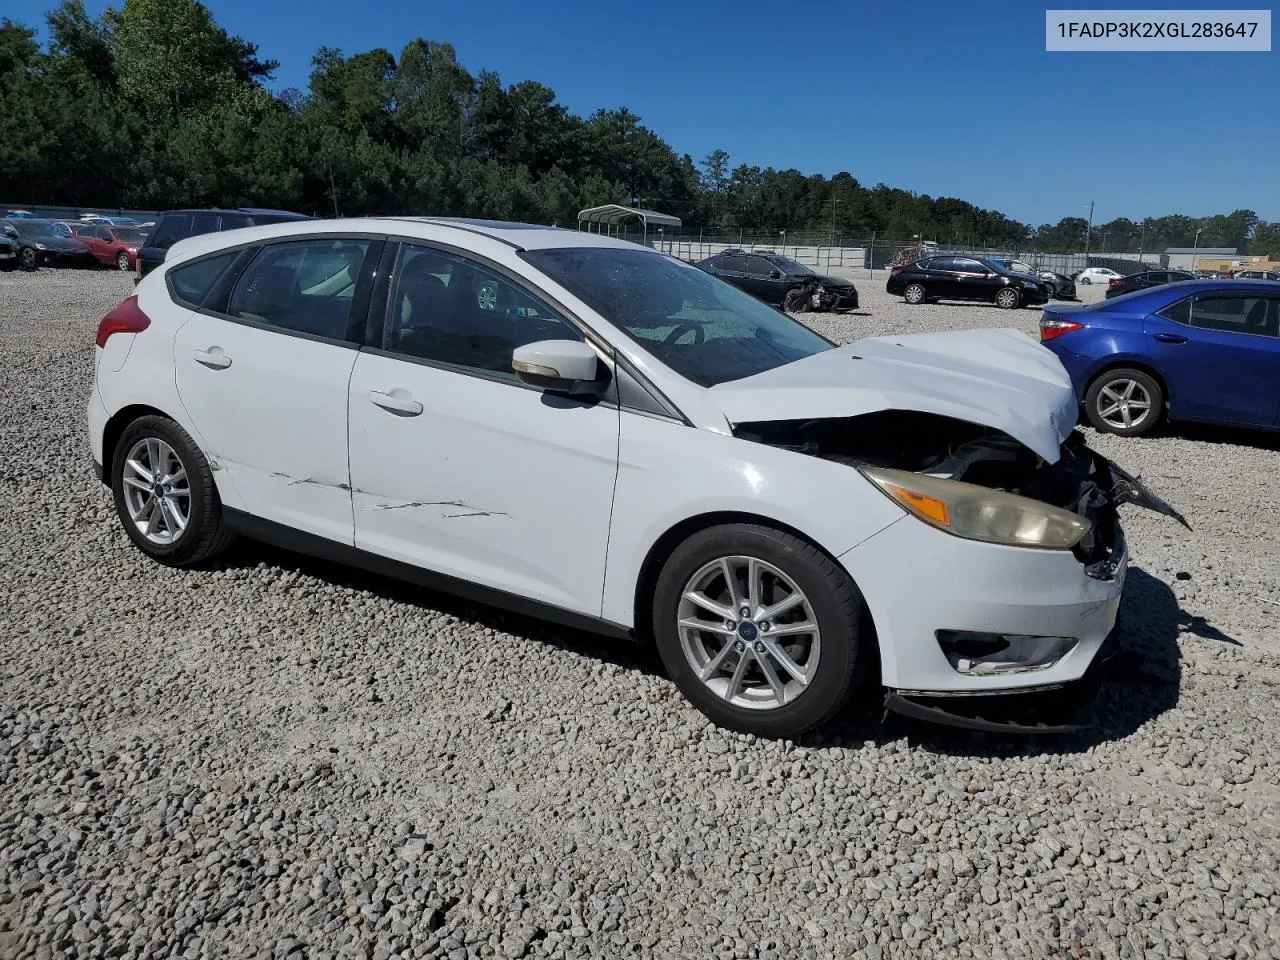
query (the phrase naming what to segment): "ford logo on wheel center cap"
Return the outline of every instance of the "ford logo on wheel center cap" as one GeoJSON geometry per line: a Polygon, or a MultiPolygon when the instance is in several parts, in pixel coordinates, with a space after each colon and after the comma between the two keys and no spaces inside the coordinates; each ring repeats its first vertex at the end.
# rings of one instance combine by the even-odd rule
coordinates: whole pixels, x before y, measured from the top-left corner
{"type": "Polygon", "coordinates": [[[755,640],[758,634],[758,630],[755,624],[749,621],[744,621],[738,625],[738,633],[741,639],[749,642],[755,640]]]}

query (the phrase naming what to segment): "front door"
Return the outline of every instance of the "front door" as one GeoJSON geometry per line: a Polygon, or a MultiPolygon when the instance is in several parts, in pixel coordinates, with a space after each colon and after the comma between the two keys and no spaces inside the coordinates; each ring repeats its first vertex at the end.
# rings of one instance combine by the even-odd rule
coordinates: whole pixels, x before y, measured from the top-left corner
{"type": "Polygon", "coordinates": [[[618,463],[619,410],[612,406],[557,397],[521,383],[510,365],[516,345],[551,339],[584,340],[581,332],[518,281],[475,260],[423,244],[402,245],[391,283],[380,346],[360,351],[350,382],[350,456],[357,548],[572,611],[598,616],[601,610],[604,567],[618,463]]]}
{"type": "Polygon", "coordinates": [[[1280,296],[1247,292],[1201,294],[1183,300],[1146,319],[1144,329],[1151,341],[1152,358],[1167,380],[1171,415],[1175,418],[1217,421],[1249,426],[1269,426],[1276,423],[1280,407],[1280,296]]]}
{"type": "MultiPolygon", "coordinates": [[[[362,326],[364,310],[358,306],[371,279],[365,266],[379,252],[380,240],[309,238],[263,245],[224,292],[216,310],[193,312],[174,338],[178,391],[210,459],[219,465],[252,515],[349,544],[353,538],[347,446],[347,388],[359,346],[351,328],[362,326]]],[[[174,288],[180,290],[182,270],[200,268],[198,261],[174,272],[174,288]]]]}

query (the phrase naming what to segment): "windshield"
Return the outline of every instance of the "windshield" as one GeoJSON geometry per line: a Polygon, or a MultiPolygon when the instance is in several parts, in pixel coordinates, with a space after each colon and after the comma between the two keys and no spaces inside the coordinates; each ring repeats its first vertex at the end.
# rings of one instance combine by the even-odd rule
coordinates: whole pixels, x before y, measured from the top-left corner
{"type": "Polygon", "coordinates": [[[691,381],[707,387],[757,374],[830,349],[834,344],[764,303],[694,266],[653,251],[587,247],[525,251],[520,256],[577,296],[669,367],[691,381]]]}
{"type": "Polygon", "coordinates": [[[36,220],[18,220],[6,221],[14,227],[20,236],[28,238],[46,238],[56,236],[49,223],[36,220]]]}
{"type": "Polygon", "coordinates": [[[783,269],[786,273],[793,274],[807,275],[813,273],[811,268],[797,261],[784,257],[777,256],[769,258],[769,262],[783,269]]]}
{"type": "Polygon", "coordinates": [[[134,229],[125,229],[117,228],[112,231],[116,239],[123,244],[134,245],[140,244],[144,238],[144,232],[134,229]]]}

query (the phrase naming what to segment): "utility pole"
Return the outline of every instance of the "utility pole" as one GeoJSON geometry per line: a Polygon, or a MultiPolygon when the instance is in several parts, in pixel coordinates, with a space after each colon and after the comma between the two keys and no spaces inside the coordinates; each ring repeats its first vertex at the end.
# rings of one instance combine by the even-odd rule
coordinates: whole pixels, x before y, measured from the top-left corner
{"type": "Polygon", "coordinates": [[[1140,244],[1138,254],[1139,261],[1141,262],[1143,256],[1145,241],[1145,232],[1147,223],[1147,219],[1145,217],[1141,225],[1142,227],[1140,237],[1140,244]]]}
{"type": "Polygon", "coordinates": [[[1196,229],[1196,231],[1193,248],[1191,269],[1193,273],[1196,269],[1198,257],[1198,240],[1203,228],[1196,229]]]}
{"type": "Polygon", "coordinates": [[[1085,268],[1088,268],[1088,259],[1092,226],[1092,219],[1094,208],[1094,201],[1089,201],[1089,210],[1088,225],[1086,233],[1084,254],[1085,260],[1085,268]]]}
{"type": "Polygon", "coordinates": [[[834,195],[831,200],[832,205],[831,222],[831,229],[830,246],[834,246],[835,229],[836,221],[836,205],[840,202],[834,195]]]}

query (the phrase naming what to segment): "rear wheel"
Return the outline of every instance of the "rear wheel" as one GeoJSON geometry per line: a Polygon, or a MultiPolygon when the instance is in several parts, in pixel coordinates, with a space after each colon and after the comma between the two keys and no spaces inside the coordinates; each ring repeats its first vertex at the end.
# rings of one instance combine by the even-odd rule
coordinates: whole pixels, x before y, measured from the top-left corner
{"type": "Polygon", "coordinates": [[[111,469],[112,488],[118,515],[128,536],[144,553],[161,563],[173,566],[192,566],[214,557],[230,544],[234,536],[222,523],[222,512],[210,465],[188,434],[175,422],[159,416],[142,417],[126,427],[116,446],[111,469]]]}
{"type": "Polygon", "coordinates": [[[916,283],[912,283],[905,288],[903,294],[904,299],[907,303],[915,305],[925,302],[927,297],[927,293],[926,289],[922,284],[916,283]]]}
{"type": "Polygon", "coordinates": [[[680,690],[700,711],[720,726],[765,737],[793,737],[826,722],[851,700],[868,668],[864,645],[872,641],[861,636],[863,599],[847,573],[826,555],[798,537],[760,525],[730,524],[697,532],[676,549],[661,571],[653,603],[654,636],[665,667],[680,690]]]}
{"type": "Polygon", "coordinates": [[[1125,436],[1139,436],[1150,432],[1158,424],[1163,412],[1164,400],[1163,392],[1158,382],[1148,374],[1140,370],[1125,368],[1119,368],[1103,372],[1091,385],[1086,393],[1085,402],[1086,414],[1094,427],[1100,431],[1125,436]]]}

